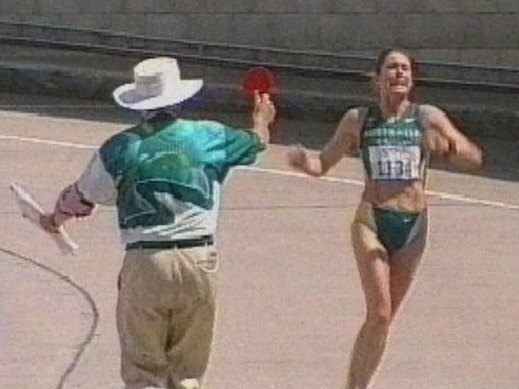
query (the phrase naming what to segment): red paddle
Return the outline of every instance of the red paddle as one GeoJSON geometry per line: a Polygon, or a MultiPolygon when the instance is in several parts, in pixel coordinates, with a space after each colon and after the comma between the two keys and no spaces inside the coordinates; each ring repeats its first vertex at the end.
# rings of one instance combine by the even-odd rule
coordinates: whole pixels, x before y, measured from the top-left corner
{"type": "MultiPolygon", "coordinates": [[[[277,106],[275,95],[277,91],[276,86],[276,80],[274,74],[268,69],[265,67],[259,66],[251,68],[246,72],[242,83],[242,87],[248,99],[254,102],[254,92],[256,91],[260,94],[268,94],[271,101],[277,106]]],[[[270,126],[271,130],[271,134],[276,131],[277,114],[276,118],[270,126]]]]}
{"type": "Polygon", "coordinates": [[[249,69],[245,74],[242,84],[243,89],[247,96],[253,97],[255,90],[262,94],[266,93],[270,95],[274,94],[276,90],[276,83],[274,74],[270,70],[265,67],[258,66],[249,69]]]}

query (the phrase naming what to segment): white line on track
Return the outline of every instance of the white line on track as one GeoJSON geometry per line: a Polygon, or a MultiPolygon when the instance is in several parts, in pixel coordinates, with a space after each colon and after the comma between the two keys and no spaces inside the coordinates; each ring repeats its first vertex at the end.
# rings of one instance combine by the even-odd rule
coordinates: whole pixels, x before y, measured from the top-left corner
{"type": "Polygon", "coordinates": [[[67,142],[57,141],[46,139],[23,137],[11,135],[0,135],[0,139],[11,140],[23,142],[44,144],[54,146],[82,149],[95,149],[99,146],[93,145],[89,145],[67,142]]]}
{"type": "MultiPolygon", "coordinates": [[[[510,210],[519,210],[519,205],[510,204],[502,202],[468,197],[464,195],[433,191],[426,191],[428,195],[434,196],[444,200],[450,200],[464,203],[488,206],[498,208],[502,208],[510,210]]],[[[53,140],[28,137],[23,137],[11,135],[0,135],[0,139],[43,144],[54,146],[81,149],[97,149],[98,145],[90,145],[68,142],[57,141],[53,140]]],[[[308,176],[302,173],[273,169],[264,168],[253,166],[243,166],[239,169],[288,177],[309,178],[308,176]]],[[[343,184],[357,186],[362,186],[365,184],[362,181],[344,178],[332,177],[326,176],[318,179],[323,181],[343,184]]]]}

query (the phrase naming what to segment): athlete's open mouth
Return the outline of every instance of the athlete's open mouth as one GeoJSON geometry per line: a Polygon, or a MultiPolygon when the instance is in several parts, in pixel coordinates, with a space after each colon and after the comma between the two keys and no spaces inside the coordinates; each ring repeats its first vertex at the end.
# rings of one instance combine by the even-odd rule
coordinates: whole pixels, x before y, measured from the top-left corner
{"type": "Polygon", "coordinates": [[[394,80],[389,82],[389,86],[393,87],[396,86],[407,87],[408,85],[408,84],[407,80],[394,80]]]}

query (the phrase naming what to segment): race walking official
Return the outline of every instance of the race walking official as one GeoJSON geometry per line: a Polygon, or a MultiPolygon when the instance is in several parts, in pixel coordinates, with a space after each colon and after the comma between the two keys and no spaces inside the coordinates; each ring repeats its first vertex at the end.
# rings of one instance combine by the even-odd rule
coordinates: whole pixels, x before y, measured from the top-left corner
{"type": "Polygon", "coordinates": [[[120,274],[116,316],[121,349],[121,373],[126,389],[156,388],[193,389],[200,387],[209,362],[215,317],[215,295],[214,274],[217,270],[218,258],[215,244],[220,188],[233,166],[252,164],[269,142],[269,125],[275,117],[275,109],[267,94],[256,93],[251,129],[234,128],[215,121],[182,119],[179,115],[181,103],[191,98],[202,88],[203,81],[199,79],[182,79],[175,58],[160,57],[141,61],[134,69],[134,82],[120,86],[112,94],[118,106],[139,112],[142,119],[139,124],[111,137],[98,149],[78,180],[64,189],[56,201],[54,212],[42,216],[41,223],[47,231],[54,232],[70,218],[89,216],[97,204],[116,206],[121,236],[126,252],[120,274]]]}

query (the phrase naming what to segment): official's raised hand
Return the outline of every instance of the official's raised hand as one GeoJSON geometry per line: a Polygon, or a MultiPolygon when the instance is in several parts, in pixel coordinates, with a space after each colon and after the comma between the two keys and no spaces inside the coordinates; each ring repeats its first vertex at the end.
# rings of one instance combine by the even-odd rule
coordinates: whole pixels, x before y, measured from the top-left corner
{"type": "Polygon", "coordinates": [[[262,121],[268,124],[272,123],[275,117],[276,113],[276,109],[273,103],[270,98],[270,95],[266,93],[260,93],[257,89],[254,93],[254,99],[255,103],[254,110],[254,120],[262,121]]]}

